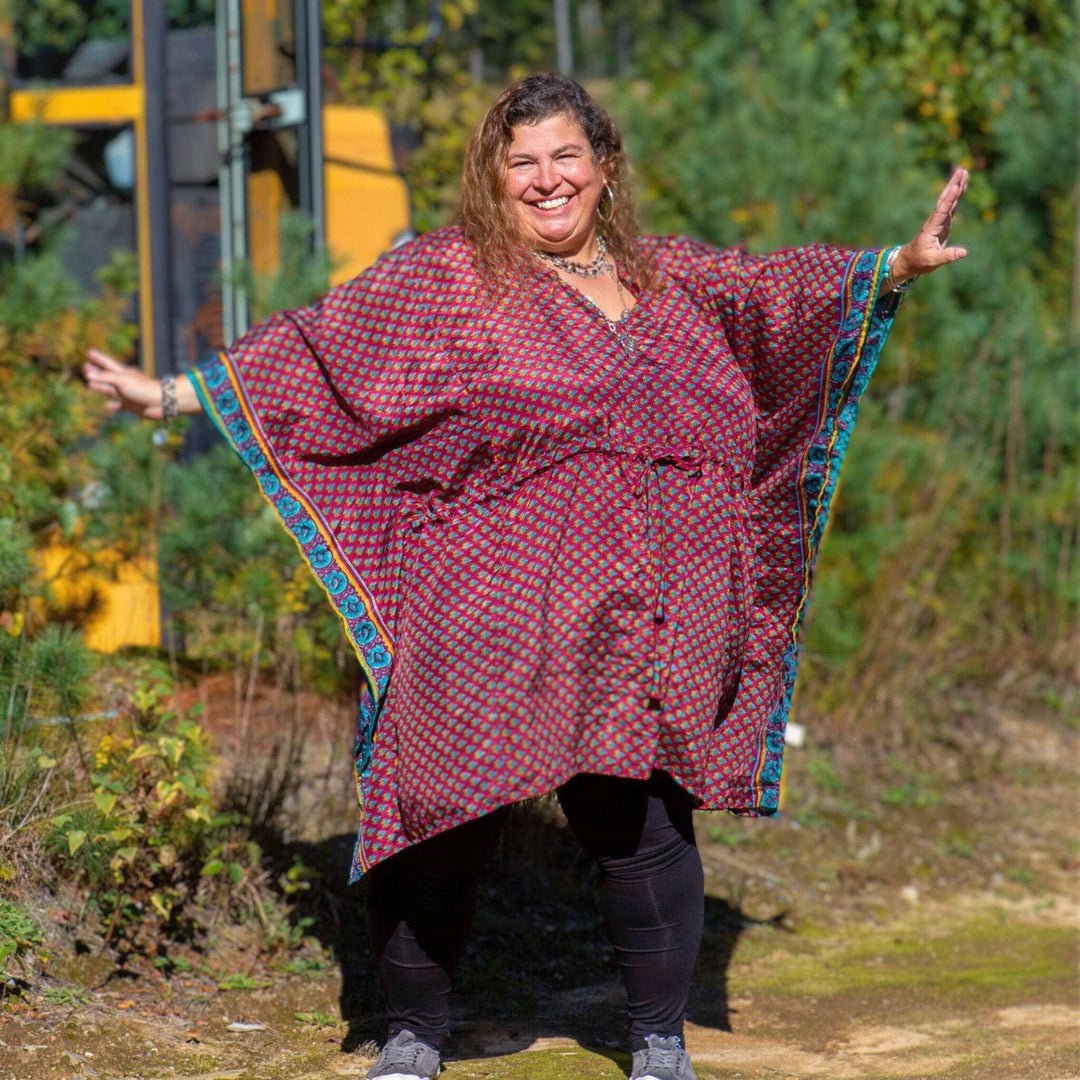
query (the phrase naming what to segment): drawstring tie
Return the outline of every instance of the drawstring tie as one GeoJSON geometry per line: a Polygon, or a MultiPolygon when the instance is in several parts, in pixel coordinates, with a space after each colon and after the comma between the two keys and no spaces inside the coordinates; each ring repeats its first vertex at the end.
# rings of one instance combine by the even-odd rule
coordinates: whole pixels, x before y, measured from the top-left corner
{"type": "Polygon", "coordinates": [[[664,497],[661,473],[664,468],[671,468],[683,473],[690,479],[697,479],[707,459],[707,452],[692,447],[669,450],[650,455],[640,453],[634,457],[635,469],[629,478],[633,497],[643,501],[645,510],[646,540],[654,586],[652,618],[652,679],[647,708],[659,711],[663,704],[665,665],[661,657],[660,635],[668,617],[668,606],[665,577],[665,528],[664,497]]]}

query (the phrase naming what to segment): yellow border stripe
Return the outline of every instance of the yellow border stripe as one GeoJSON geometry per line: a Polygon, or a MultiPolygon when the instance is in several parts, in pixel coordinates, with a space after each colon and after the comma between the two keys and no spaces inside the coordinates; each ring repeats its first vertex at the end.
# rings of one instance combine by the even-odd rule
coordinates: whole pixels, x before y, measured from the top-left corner
{"type": "Polygon", "coordinates": [[[13,90],[10,95],[10,117],[13,122],[38,122],[67,125],[94,124],[123,125],[133,123],[143,115],[144,93],[142,85],[126,84],[109,86],[26,90],[13,90]]]}
{"type": "MultiPolygon", "coordinates": [[[[335,539],[323,526],[321,515],[314,511],[312,501],[287,475],[280,467],[254,412],[247,401],[237,373],[225,352],[219,356],[242,411],[256,439],[283,487],[302,504],[311,517],[323,539],[339,554],[338,564],[365,603],[365,608],[387,651],[393,656],[394,646],[388,631],[369,598],[369,593],[340,549],[335,539]]],[[[213,395],[203,381],[201,372],[196,368],[193,372],[200,385],[204,399],[213,406],[213,395]]],[[[378,685],[378,678],[358,652],[358,658],[371,679],[376,700],[380,697],[375,691],[378,685]]],[[[316,579],[326,592],[332,606],[348,629],[348,622],[316,573],[316,579]]],[[[218,426],[224,431],[226,427],[226,420],[218,413],[218,426]]],[[[260,492],[272,507],[274,502],[260,487],[260,492]]],[[[302,548],[298,540],[293,537],[298,547],[302,548]]]]}

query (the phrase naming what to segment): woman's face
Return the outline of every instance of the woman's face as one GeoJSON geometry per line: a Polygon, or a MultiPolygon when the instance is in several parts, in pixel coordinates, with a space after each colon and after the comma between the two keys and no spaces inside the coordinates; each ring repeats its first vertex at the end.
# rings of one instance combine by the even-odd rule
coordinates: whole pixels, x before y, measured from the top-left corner
{"type": "Polygon", "coordinates": [[[513,205],[527,242],[536,249],[572,256],[590,250],[595,233],[596,211],[605,182],[602,166],[595,158],[587,137],[577,120],[567,115],[557,115],[536,123],[515,126],[507,156],[505,192],[513,205]]]}

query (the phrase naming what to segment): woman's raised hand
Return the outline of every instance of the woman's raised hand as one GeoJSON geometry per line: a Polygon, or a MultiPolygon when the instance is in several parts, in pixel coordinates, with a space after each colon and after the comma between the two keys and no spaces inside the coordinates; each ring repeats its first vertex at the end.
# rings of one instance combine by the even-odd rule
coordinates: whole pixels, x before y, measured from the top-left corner
{"type": "MultiPolygon", "coordinates": [[[[142,418],[158,420],[163,418],[161,381],[148,376],[136,367],[123,364],[97,349],[89,349],[82,371],[88,386],[93,390],[106,396],[108,411],[115,412],[124,409],[142,418]]],[[[189,379],[183,374],[175,379],[179,413],[196,413],[201,407],[189,379]]]]}
{"type": "Polygon", "coordinates": [[[900,248],[893,265],[893,281],[902,282],[913,276],[928,274],[942,266],[955,262],[967,255],[967,249],[960,247],[947,247],[953,215],[966,189],[969,175],[965,168],[957,168],[940,194],[933,212],[912,241],[900,248]]]}
{"type": "Polygon", "coordinates": [[[82,371],[88,386],[108,399],[106,406],[111,413],[125,409],[144,419],[162,419],[162,398],[160,381],[150,377],[137,368],[123,364],[107,354],[96,349],[89,349],[82,371]]]}

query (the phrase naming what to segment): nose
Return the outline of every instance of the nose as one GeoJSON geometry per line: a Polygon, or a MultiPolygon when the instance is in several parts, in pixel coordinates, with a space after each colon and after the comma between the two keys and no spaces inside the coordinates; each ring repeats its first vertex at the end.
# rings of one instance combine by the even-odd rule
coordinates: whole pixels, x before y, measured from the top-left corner
{"type": "Polygon", "coordinates": [[[537,162],[537,170],[534,180],[534,187],[538,190],[546,192],[554,190],[561,182],[555,162],[550,160],[537,162]]]}

